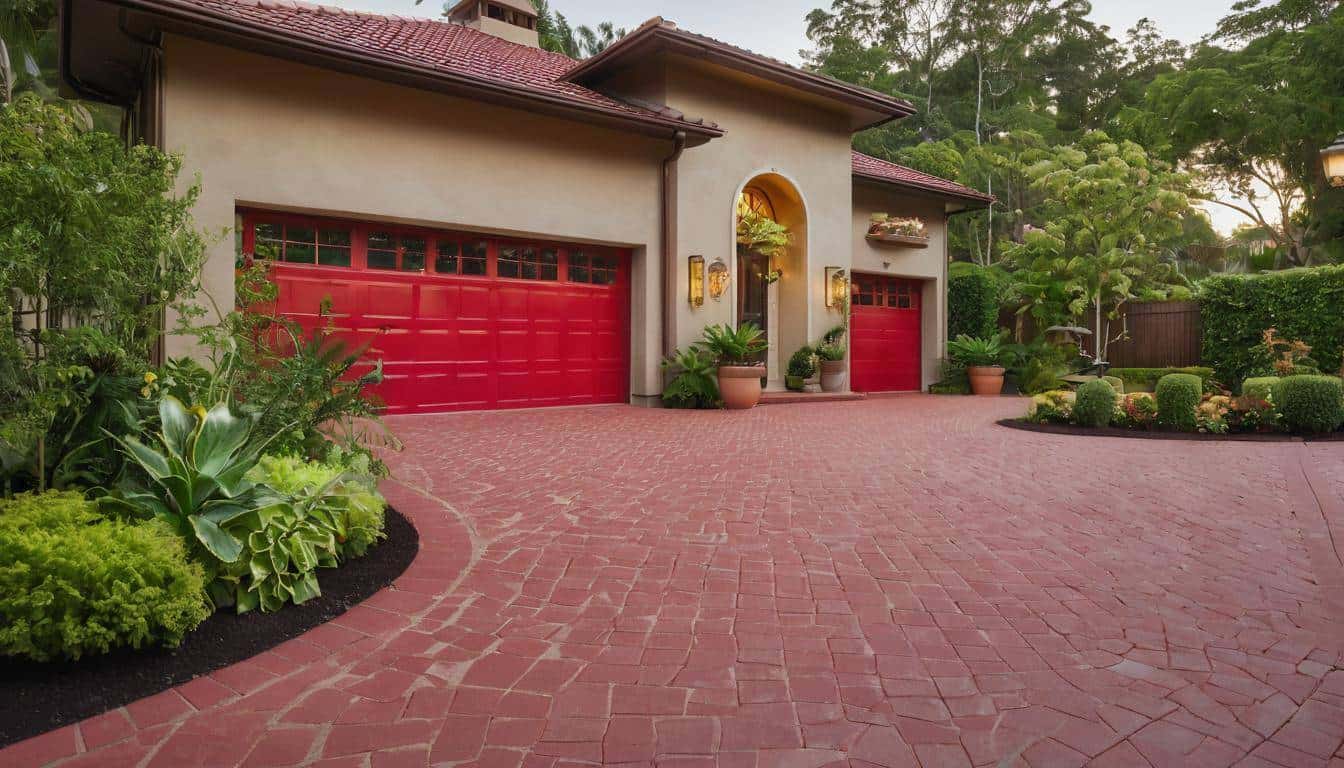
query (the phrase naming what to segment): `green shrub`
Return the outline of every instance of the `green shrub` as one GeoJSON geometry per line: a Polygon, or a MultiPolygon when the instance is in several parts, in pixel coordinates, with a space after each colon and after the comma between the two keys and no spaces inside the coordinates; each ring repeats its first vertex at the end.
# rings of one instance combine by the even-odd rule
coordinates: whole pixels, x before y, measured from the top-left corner
{"type": "Polygon", "coordinates": [[[205,595],[205,575],[200,565],[188,561],[182,539],[161,521],[127,522],[103,518],[78,492],[50,492],[40,495],[24,494],[0,502],[0,655],[25,656],[41,661],[62,657],[74,659],[124,646],[137,648],[157,644],[174,646],[211,613],[205,595]]]}
{"type": "Polygon", "coordinates": [[[993,278],[983,270],[979,269],[950,277],[948,284],[948,338],[955,338],[963,334],[969,337],[988,337],[996,334],[999,305],[999,290],[993,278]]]}
{"type": "Polygon", "coordinates": [[[1174,373],[1184,373],[1198,376],[1206,386],[1215,373],[1213,368],[1198,366],[1188,367],[1144,368],[1110,368],[1107,373],[1122,380],[1126,392],[1143,391],[1153,391],[1158,380],[1167,375],[1174,373]]]}
{"type": "Polygon", "coordinates": [[[787,375],[807,379],[816,374],[818,365],[817,356],[813,348],[808,345],[803,345],[791,356],[788,364],[787,375]]]}
{"type": "Polygon", "coordinates": [[[1273,386],[1273,401],[1284,426],[1292,431],[1312,433],[1332,431],[1344,423],[1344,386],[1339,378],[1329,376],[1303,375],[1282,378],[1273,386]]]}
{"type": "Polygon", "coordinates": [[[1073,414],[1076,421],[1081,425],[1091,427],[1104,427],[1109,425],[1114,415],[1118,396],[1114,387],[1108,382],[1099,379],[1086,382],[1079,386],[1076,392],[1073,414]]]}
{"type": "Polygon", "coordinates": [[[1201,400],[1202,392],[1202,383],[1199,377],[1192,374],[1174,373],[1163,376],[1157,383],[1155,393],[1158,410],[1158,423],[1166,427],[1191,432],[1196,426],[1196,410],[1201,400]]]}
{"type": "Polygon", "coordinates": [[[694,346],[684,349],[679,349],[662,363],[662,368],[673,375],[662,391],[661,398],[665,407],[674,408],[710,409],[718,407],[720,396],[717,381],[717,363],[711,355],[694,346]]]}
{"type": "Polygon", "coordinates": [[[945,357],[940,363],[940,377],[939,381],[929,386],[929,394],[940,394],[965,395],[970,393],[969,379],[965,367],[945,357]]]}
{"type": "Polygon", "coordinates": [[[1264,372],[1262,333],[1269,328],[1275,328],[1280,338],[1299,339],[1309,345],[1320,370],[1338,371],[1344,343],[1344,314],[1339,308],[1344,305],[1344,266],[1324,266],[1279,271],[1253,275],[1215,275],[1201,282],[1200,297],[1203,331],[1202,360],[1215,368],[1221,381],[1235,382],[1264,372]]]}
{"type": "Polygon", "coordinates": [[[1241,390],[1242,396],[1262,400],[1272,400],[1272,388],[1279,381],[1279,377],[1271,376],[1247,378],[1243,383],[1241,390]]]}
{"type": "Polygon", "coordinates": [[[1117,394],[1124,394],[1125,392],[1124,383],[1122,379],[1115,376],[1108,375],[1101,377],[1101,380],[1106,382],[1114,389],[1117,394]]]}

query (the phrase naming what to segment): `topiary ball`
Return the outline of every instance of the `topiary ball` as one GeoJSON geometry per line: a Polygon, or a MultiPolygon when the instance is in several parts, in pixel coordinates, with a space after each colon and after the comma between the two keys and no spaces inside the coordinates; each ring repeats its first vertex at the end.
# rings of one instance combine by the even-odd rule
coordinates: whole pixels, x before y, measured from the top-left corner
{"type": "Polygon", "coordinates": [[[1319,375],[1296,375],[1279,379],[1273,389],[1273,401],[1284,425],[1291,431],[1308,433],[1331,432],[1344,423],[1344,386],[1339,378],[1319,375]]]}
{"type": "Polygon", "coordinates": [[[1113,418],[1118,395],[1114,387],[1105,380],[1098,379],[1084,383],[1077,388],[1073,411],[1073,415],[1078,424],[1096,428],[1108,426],[1113,418]]]}
{"type": "Polygon", "coordinates": [[[1158,408],[1158,423],[1167,428],[1185,431],[1194,431],[1196,427],[1196,410],[1201,400],[1203,385],[1198,375],[1177,373],[1164,376],[1157,383],[1155,392],[1158,408]]]}
{"type": "Polygon", "coordinates": [[[1278,383],[1280,378],[1273,376],[1247,378],[1242,384],[1241,393],[1244,397],[1267,401],[1271,400],[1273,387],[1278,383]]]}
{"type": "Polygon", "coordinates": [[[1117,394],[1125,395],[1124,380],[1118,377],[1108,375],[1101,377],[1101,379],[1111,385],[1117,394]]]}

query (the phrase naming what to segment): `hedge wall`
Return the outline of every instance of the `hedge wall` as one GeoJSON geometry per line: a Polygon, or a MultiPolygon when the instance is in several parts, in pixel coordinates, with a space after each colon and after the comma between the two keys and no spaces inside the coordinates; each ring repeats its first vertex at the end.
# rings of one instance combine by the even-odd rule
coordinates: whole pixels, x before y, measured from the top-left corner
{"type": "Polygon", "coordinates": [[[954,339],[961,335],[983,338],[995,335],[998,329],[999,288],[992,277],[981,269],[949,277],[948,285],[948,339],[954,339]]]}
{"type": "Polygon", "coordinates": [[[1319,363],[1323,372],[1332,373],[1340,369],[1344,338],[1344,266],[1326,266],[1247,275],[1217,275],[1203,281],[1199,295],[1203,327],[1202,358],[1204,363],[1215,368],[1220,382],[1240,382],[1246,378],[1264,373],[1265,360],[1260,352],[1261,334],[1269,327],[1277,328],[1279,338],[1290,340],[1300,339],[1313,347],[1311,357],[1319,363]]]}

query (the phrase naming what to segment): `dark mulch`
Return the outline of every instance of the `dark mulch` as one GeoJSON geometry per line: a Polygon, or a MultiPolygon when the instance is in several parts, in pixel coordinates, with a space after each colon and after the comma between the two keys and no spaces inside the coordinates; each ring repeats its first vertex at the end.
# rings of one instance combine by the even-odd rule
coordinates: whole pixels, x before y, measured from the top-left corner
{"type": "Polygon", "coordinates": [[[1319,442],[1344,441],[1344,433],[1338,432],[1315,435],[1302,436],[1279,433],[1235,433],[1223,435],[1162,430],[1158,429],[1149,431],[1127,429],[1119,427],[1089,428],[1075,425],[1034,423],[1020,418],[999,420],[997,424],[1014,429],[1042,433],[1081,436],[1097,436],[1145,439],[1225,442],[1319,442]]]}
{"type": "Polygon", "coordinates": [[[418,532],[404,516],[389,507],[384,528],[388,537],[363,556],[334,569],[325,569],[318,573],[322,596],[299,606],[289,605],[275,613],[252,612],[241,616],[226,609],[208,618],[175,649],[123,650],[75,662],[39,663],[19,658],[0,658],[0,747],[127,704],[258,654],[338,616],[391,583],[408,568],[419,550],[418,532]]]}

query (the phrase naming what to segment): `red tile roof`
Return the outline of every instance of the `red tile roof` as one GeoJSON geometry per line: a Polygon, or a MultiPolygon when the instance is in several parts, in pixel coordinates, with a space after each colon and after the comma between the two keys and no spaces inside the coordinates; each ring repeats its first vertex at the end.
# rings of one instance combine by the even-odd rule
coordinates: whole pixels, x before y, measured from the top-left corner
{"type": "Polygon", "coordinates": [[[398,62],[492,85],[503,85],[524,97],[530,93],[576,106],[711,134],[720,133],[712,123],[689,119],[674,109],[627,103],[561,78],[577,63],[565,55],[507,41],[459,24],[429,19],[381,15],[286,0],[142,0],[136,5],[146,5],[160,11],[185,11],[205,14],[266,33],[320,42],[337,54],[341,51],[372,56],[384,61],[398,62]]]}
{"type": "Polygon", "coordinates": [[[852,151],[852,172],[855,177],[882,182],[970,201],[985,203],[995,200],[992,196],[946,179],[873,157],[856,151],[852,151]]]}

